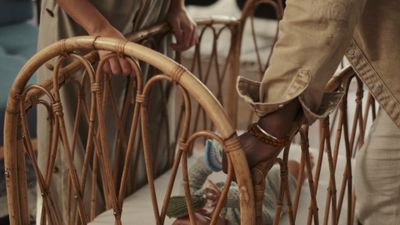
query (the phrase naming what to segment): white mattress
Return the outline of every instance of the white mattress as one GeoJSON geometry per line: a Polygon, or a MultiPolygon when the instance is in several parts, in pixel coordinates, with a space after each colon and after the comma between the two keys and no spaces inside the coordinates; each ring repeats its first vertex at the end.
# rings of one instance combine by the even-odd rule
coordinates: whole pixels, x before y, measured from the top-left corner
{"type": "MultiPolygon", "coordinates": [[[[150,194],[148,186],[145,186],[132,195],[125,199],[123,209],[122,216],[122,220],[123,224],[131,224],[146,225],[155,224],[154,216],[152,207],[150,194]]],[[[169,171],[157,179],[156,178],[155,185],[157,187],[157,194],[159,205],[162,204],[162,200],[164,196],[164,190],[168,183],[168,179],[171,171],[169,171]]],[[[99,215],[93,222],[89,224],[104,225],[109,225],[114,224],[114,217],[111,209],[99,215]]],[[[172,224],[171,220],[167,217],[166,224],[172,224]]]]}

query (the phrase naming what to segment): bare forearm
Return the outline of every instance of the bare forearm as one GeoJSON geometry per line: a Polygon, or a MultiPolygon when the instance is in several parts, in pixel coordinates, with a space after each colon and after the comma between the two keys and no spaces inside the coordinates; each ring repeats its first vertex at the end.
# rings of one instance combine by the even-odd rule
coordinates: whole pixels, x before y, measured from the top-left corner
{"type": "MultiPolygon", "coordinates": [[[[126,40],[125,39],[124,35],[114,27],[112,25],[98,10],[93,4],[87,0],[57,0],[58,3],[63,10],[90,35],[95,36],[100,36],[126,40]]],[[[127,75],[131,74],[131,67],[128,61],[122,57],[113,57],[108,59],[103,68],[104,72],[107,73],[117,75],[127,75]]],[[[99,51],[100,58],[103,58],[107,54],[107,51],[99,51]]]]}
{"type": "Polygon", "coordinates": [[[95,35],[99,34],[103,30],[108,29],[112,27],[108,20],[96,9],[94,5],[87,0],[57,0],[58,3],[63,10],[76,22],[85,29],[87,33],[91,35],[95,35]]]}
{"type": "Polygon", "coordinates": [[[197,40],[196,24],[194,21],[185,9],[184,0],[171,0],[171,3],[168,14],[167,19],[172,28],[173,33],[174,32],[176,40],[176,43],[172,44],[171,46],[174,50],[178,51],[182,51],[186,50],[195,44],[196,44],[197,40]]]}

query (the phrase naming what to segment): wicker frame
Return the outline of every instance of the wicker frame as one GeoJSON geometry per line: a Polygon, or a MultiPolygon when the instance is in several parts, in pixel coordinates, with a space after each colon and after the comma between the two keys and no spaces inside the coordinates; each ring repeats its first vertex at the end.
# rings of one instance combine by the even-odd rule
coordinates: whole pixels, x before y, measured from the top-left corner
{"type": "MultiPolygon", "coordinates": [[[[301,174],[307,174],[310,194],[308,218],[306,224],[330,224],[334,225],[339,224],[339,219],[346,213],[346,224],[350,225],[354,224],[356,199],[353,188],[352,171],[352,160],[363,144],[366,130],[375,118],[377,109],[375,101],[370,93],[364,100],[364,86],[351,67],[346,67],[326,84],[326,92],[343,91],[344,96],[335,113],[320,120],[319,137],[309,137],[309,126],[303,126],[298,135],[292,142],[300,144],[302,152],[301,165],[301,174]],[[316,198],[323,163],[328,164],[329,172],[329,185],[326,191],[326,203],[317,202],[316,198]],[[313,174],[309,160],[309,142],[319,138],[319,152],[316,156],[316,166],[313,174]],[[346,157],[345,171],[339,171],[337,167],[338,155],[342,152],[346,157]],[[349,104],[355,103],[355,111],[353,115],[349,115],[349,104]],[[356,90],[355,100],[350,94],[350,86],[355,86],[356,90]],[[322,218],[318,213],[322,203],[325,209],[322,218]],[[336,180],[339,172],[343,173],[342,181],[336,180]],[[344,204],[348,209],[347,213],[342,210],[344,204]]],[[[244,27],[247,26],[246,21],[250,20],[250,28],[252,35],[257,68],[260,80],[269,64],[272,50],[266,59],[262,59],[257,41],[257,31],[254,24],[254,12],[259,5],[266,4],[273,7],[277,16],[277,21],[283,17],[283,3],[279,0],[249,0],[244,7],[240,20],[240,35],[242,40],[244,27]]],[[[287,188],[287,163],[290,152],[290,145],[284,148],[283,158],[277,160],[281,167],[281,193],[274,220],[274,225],[280,223],[280,216],[285,197],[289,195],[287,188]]],[[[293,203],[287,198],[289,225],[298,224],[297,215],[304,176],[300,176],[293,203]]],[[[260,174],[253,174],[253,183],[259,180],[260,184],[255,186],[255,193],[257,224],[262,224],[261,215],[263,195],[256,196],[264,190],[260,174]]],[[[249,113],[250,116],[246,124],[250,124],[254,119],[254,113],[249,113]]],[[[277,40],[277,32],[272,43],[277,40]]],[[[238,114],[232,114],[239,120],[238,114]]]]}
{"type": "MultiPolygon", "coordinates": [[[[228,181],[231,180],[234,172],[241,191],[241,219],[243,224],[254,224],[253,198],[250,174],[242,151],[238,141],[235,136],[235,131],[222,107],[202,83],[183,67],[177,64],[167,57],[145,47],[134,43],[119,41],[110,38],[78,37],[60,41],[37,53],[21,70],[12,86],[8,100],[5,122],[5,153],[7,192],[11,224],[29,224],[26,194],[26,177],[24,165],[24,152],[26,151],[30,158],[34,159],[29,137],[23,124],[23,112],[26,106],[35,102],[28,102],[39,97],[37,91],[27,94],[25,87],[29,79],[39,66],[50,59],[59,55],[68,54],[74,50],[106,50],[129,56],[148,63],[163,72],[166,75],[157,76],[153,79],[167,79],[173,81],[180,86],[201,105],[219,132],[220,137],[204,132],[196,133],[189,137],[184,134],[180,140],[180,147],[179,156],[186,156],[186,150],[192,141],[198,136],[214,137],[223,142],[231,163],[228,181]]],[[[121,224],[120,215],[122,205],[121,198],[121,192],[118,198],[112,181],[108,181],[106,185],[109,189],[111,196],[109,200],[110,207],[114,208],[116,224],[121,224]]],[[[56,93],[54,97],[53,112],[58,121],[60,128],[60,135],[68,154],[68,147],[65,143],[66,137],[62,116],[62,109],[56,93]]],[[[51,204],[46,195],[47,178],[39,178],[39,182],[49,214],[49,220],[56,224],[61,221],[58,215],[50,210],[51,204]]],[[[107,156],[97,155],[103,168],[103,172],[106,177],[111,177],[111,170],[107,156]]],[[[145,102],[145,95],[139,94],[136,98],[138,103],[142,105],[141,114],[142,122],[147,120],[145,102]]],[[[53,77],[53,89],[57,90],[62,80],[63,73],[58,72],[59,64],[56,64],[55,71],[56,76],[53,77]]],[[[77,195],[78,201],[82,198],[77,174],[72,174],[71,181],[77,195]]],[[[150,158],[146,156],[146,166],[150,187],[154,188],[150,158]]],[[[98,89],[99,75],[92,79],[92,89],[97,95],[101,93],[98,89]]],[[[160,216],[158,207],[153,205],[157,224],[162,224],[163,211],[160,216]]],[[[100,144],[104,146],[103,125],[99,122],[100,144]]],[[[78,206],[78,214],[82,223],[88,222],[82,215],[82,206],[78,206]]],[[[146,127],[142,125],[143,140],[146,155],[146,132],[146,127]]],[[[97,101],[97,109],[100,121],[104,120],[101,115],[101,101],[97,101]]],[[[183,172],[187,179],[187,163],[183,159],[183,172]]],[[[176,171],[181,157],[177,157],[172,170],[176,171]]],[[[43,84],[37,88],[47,94],[46,85],[43,84]]],[[[152,194],[153,203],[157,203],[155,193],[152,194]]],[[[223,199],[221,199],[217,208],[221,209],[223,199]]],[[[193,218],[193,213],[189,206],[190,217],[193,218]]],[[[86,59],[85,67],[89,67],[89,63],[86,59]]],[[[73,168],[70,158],[68,165],[73,168]]],[[[214,216],[212,224],[216,222],[214,216]]],[[[146,92],[146,86],[142,91],[146,92]]],[[[189,200],[188,193],[186,188],[186,193],[189,200]]],[[[164,211],[166,205],[164,201],[164,211]]]]}
{"type": "MultiPolygon", "coordinates": [[[[100,49],[107,49],[128,55],[150,63],[163,72],[189,92],[201,105],[190,108],[197,115],[191,118],[192,122],[191,132],[201,129],[212,129],[215,125],[221,132],[221,138],[226,139],[234,133],[234,129],[238,123],[238,99],[235,89],[236,77],[239,73],[239,65],[242,34],[246,19],[250,17],[258,4],[271,4],[277,9],[277,15],[282,15],[282,5],[279,1],[256,0],[247,2],[240,19],[218,17],[196,21],[201,27],[200,35],[207,29],[211,29],[214,36],[213,42],[217,43],[219,39],[219,34],[224,30],[231,32],[231,46],[219,74],[217,89],[212,91],[217,97],[218,101],[212,97],[202,84],[187,71],[166,57],[135,44],[117,42],[104,38],[77,38],[56,44],[48,48],[33,59],[24,67],[13,86],[7,111],[5,133],[7,141],[5,148],[7,186],[11,220],[12,224],[27,224],[26,211],[26,187],[24,173],[24,166],[20,163],[23,159],[21,127],[17,126],[20,98],[26,84],[27,79],[34,70],[34,63],[42,63],[52,56],[73,48],[100,49]],[[211,122],[201,121],[200,115],[203,109],[206,116],[211,118],[211,122]],[[232,120],[232,124],[218,102],[222,102],[232,120]],[[220,25],[220,29],[214,28],[220,25]],[[227,100],[224,95],[228,95],[227,100]]],[[[366,129],[369,125],[368,118],[374,119],[376,115],[376,106],[373,98],[369,93],[365,106],[362,101],[364,91],[362,83],[351,68],[346,68],[338,75],[333,77],[326,87],[327,91],[344,91],[345,95],[336,113],[320,121],[319,151],[314,175],[310,170],[311,164],[308,159],[309,149],[309,141],[316,137],[309,137],[309,127],[305,126],[299,132],[299,138],[302,150],[301,170],[307,172],[310,193],[309,210],[307,224],[338,224],[342,213],[343,204],[347,204],[346,224],[350,225],[354,223],[356,198],[353,191],[352,180],[351,160],[363,144],[366,129]],[[324,158],[329,167],[330,179],[329,187],[326,192],[325,210],[322,217],[317,214],[322,203],[316,201],[316,194],[322,190],[318,190],[321,170],[324,158]],[[334,177],[338,172],[336,168],[339,151],[345,151],[346,159],[346,168],[341,183],[334,177]],[[351,83],[356,83],[356,110],[354,115],[348,115],[348,105],[351,100],[348,94],[351,83]],[[344,148],[340,148],[340,143],[344,143],[344,148]]],[[[242,206],[247,208],[243,212],[242,224],[261,224],[260,217],[263,196],[255,197],[251,194],[253,189],[250,184],[251,181],[242,151],[228,151],[238,180],[244,188],[242,206]]],[[[274,224],[279,224],[285,195],[288,196],[287,181],[287,162],[290,151],[290,146],[286,146],[283,157],[277,160],[282,169],[282,186],[279,204],[277,208],[274,224]]],[[[163,36],[169,32],[169,27],[165,24],[129,36],[129,40],[140,42],[144,41],[146,45],[152,46],[158,41],[152,40],[152,36],[163,36]]],[[[200,64],[196,64],[201,58],[200,43],[196,47],[192,63],[186,66],[205,84],[209,83],[210,69],[201,69],[200,64]]],[[[289,212],[290,224],[296,224],[297,215],[301,190],[297,188],[293,202],[289,202],[289,212]]],[[[80,67],[79,62],[63,68],[59,76],[60,85],[75,71],[80,67]]],[[[254,23],[251,23],[260,76],[268,65],[269,58],[263,65],[255,37],[254,23]]],[[[36,99],[38,92],[32,91],[27,98],[26,108],[36,99]]],[[[90,61],[96,60],[96,52],[91,52],[84,57],[90,61]]],[[[215,43],[211,54],[214,59],[218,58],[218,50],[215,43]]],[[[53,87],[53,81],[49,80],[43,87],[49,90],[53,87]]],[[[182,110],[180,119],[184,124],[186,111],[182,110]]],[[[205,136],[213,137],[209,132],[205,136]]],[[[181,60],[178,53],[176,60],[181,60]]],[[[206,68],[212,67],[211,62],[206,68]]],[[[302,177],[297,181],[301,184],[302,177]]]]}

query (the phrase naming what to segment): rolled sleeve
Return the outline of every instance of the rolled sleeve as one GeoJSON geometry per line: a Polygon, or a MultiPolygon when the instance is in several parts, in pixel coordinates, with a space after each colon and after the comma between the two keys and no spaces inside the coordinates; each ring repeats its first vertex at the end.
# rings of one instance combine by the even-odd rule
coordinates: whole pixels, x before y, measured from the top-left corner
{"type": "Polygon", "coordinates": [[[301,85],[302,89],[298,90],[299,94],[300,95],[294,94],[292,98],[288,98],[283,101],[271,102],[266,102],[260,101],[259,95],[261,82],[250,80],[239,76],[237,83],[237,89],[239,96],[247,102],[253,109],[257,116],[261,117],[269,113],[277,110],[282,107],[288,102],[294,99],[294,98],[298,98],[303,110],[305,116],[308,123],[311,124],[317,119],[323,118],[330,114],[336,107],[341,100],[345,93],[341,91],[333,92],[325,92],[322,97],[321,104],[315,109],[312,108],[310,103],[307,100],[304,95],[304,91],[307,87],[306,85],[302,86],[301,85]]]}
{"type": "Polygon", "coordinates": [[[251,105],[256,113],[260,117],[277,110],[295,98],[299,99],[308,122],[312,123],[318,118],[325,116],[333,110],[343,95],[339,92],[329,93],[324,92],[325,85],[334,73],[351,41],[353,32],[365,5],[365,0],[288,0],[284,15],[279,25],[278,39],[275,45],[269,66],[265,73],[261,82],[252,81],[242,77],[238,77],[237,89],[240,96],[251,105]]]}

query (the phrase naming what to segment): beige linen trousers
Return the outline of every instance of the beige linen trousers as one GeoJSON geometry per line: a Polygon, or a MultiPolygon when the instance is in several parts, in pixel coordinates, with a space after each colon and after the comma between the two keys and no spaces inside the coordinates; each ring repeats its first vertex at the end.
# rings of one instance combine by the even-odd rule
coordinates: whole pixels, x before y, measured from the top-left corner
{"type": "Polygon", "coordinates": [[[400,224],[400,157],[400,130],[389,117],[385,111],[380,110],[372,127],[368,138],[366,142],[358,153],[356,160],[356,167],[354,176],[356,184],[357,203],[361,206],[357,208],[357,213],[360,219],[363,224],[369,224],[396,225],[400,224]]]}
{"type": "Polygon", "coordinates": [[[398,167],[394,166],[400,164],[400,140],[398,136],[390,134],[399,133],[400,121],[400,78],[399,74],[400,44],[400,2],[396,0],[287,0],[283,18],[279,24],[279,34],[271,59],[270,64],[261,82],[254,81],[239,77],[237,87],[240,96],[251,105],[256,113],[261,116],[277,110],[295,98],[299,99],[308,122],[311,123],[332,111],[342,97],[342,93],[324,93],[324,87],[335,71],[341,59],[345,55],[353,67],[387,115],[387,119],[378,119],[362,154],[357,159],[358,169],[355,185],[358,202],[357,206],[358,218],[363,225],[400,225],[400,203],[399,198],[400,188],[398,167]],[[381,155],[380,162],[375,164],[364,162],[374,155],[381,155]],[[387,136],[385,141],[378,141],[378,134],[387,136]],[[388,128],[391,132],[378,132],[388,128]],[[383,165],[394,165],[390,169],[383,165]],[[393,177],[388,179],[383,182],[384,177],[393,177]],[[367,170],[370,176],[364,175],[367,170]]]}
{"type": "MultiPolygon", "coordinates": [[[[112,25],[124,34],[144,29],[148,27],[165,21],[166,16],[169,9],[170,0],[98,0],[91,1],[100,12],[109,20],[112,25]]],[[[81,35],[87,35],[87,33],[77,24],[57,5],[56,0],[43,0],[41,8],[41,18],[39,32],[39,39],[38,48],[39,50],[61,39],[81,35]]],[[[67,193],[68,173],[66,163],[62,152],[59,148],[56,163],[56,169],[54,173],[50,193],[56,199],[56,203],[62,214],[65,222],[67,210],[67,193]]],[[[38,107],[38,159],[40,167],[44,172],[48,151],[49,130],[47,119],[47,113],[44,108],[38,107]]],[[[67,85],[61,89],[61,100],[63,104],[63,111],[68,133],[70,137],[73,129],[73,124],[77,102],[76,103],[77,90],[71,85],[67,85]]],[[[168,134],[174,134],[173,122],[169,121],[170,126],[168,127],[158,111],[158,107],[162,104],[162,98],[160,93],[152,94],[149,107],[152,120],[149,123],[151,135],[155,137],[160,128],[162,133],[166,133],[165,129],[170,129],[168,134]]],[[[105,110],[107,121],[106,121],[108,144],[111,152],[114,146],[116,131],[116,123],[111,115],[112,111],[111,107],[105,110]]],[[[122,101],[127,85],[127,78],[120,76],[113,76],[111,79],[111,86],[121,105],[122,101]]],[[[85,127],[81,126],[82,131],[78,139],[74,162],[78,169],[83,164],[84,146],[86,135],[85,127]]],[[[138,176],[136,182],[136,187],[144,184],[146,180],[145,173],[144,160],[140,160],[138,176]]],[[[170,148],[173,136],[167,138],[166,135],[157,140],[159,148],[170,148]]],[[[39,82],[49,79],[53,73],[45,68],[40,68],[38,75],[39,82]]],[[[160,155],[161,162],[158,166],[159,173],[167,168],[167,156],[160,155]]],[[[100,197],[97,213],[104,211],[104,203],[100,197]]],[[[161,45],[161,51],[167,52],[167,39],[161,45]]],[[[39,197],[37,215],[40,220],[41,197],[39,197]]],[[[84,199],[84,204],[89,205],[89,199],[84,199]]],[[[173,103],[171,101],[167,107],[172,109],[173,103]]],[[[173,112],[167,120],[173,120],[173,112]]],[[[132,191],[133,187],[127,187],[128,192],[132,191]]],[[[78,77],[82,75],[80,72],[73,76],[78,77]]],[[[161,154],[168,153],[166,149],[161,154]]],[[[144,66],[143,71],[148,70],[144,66]]],[[[87,81],[83,85],[89,85],[87,81]]],[[[86,90],[91,90],[88,86],[86,90]]]]}

